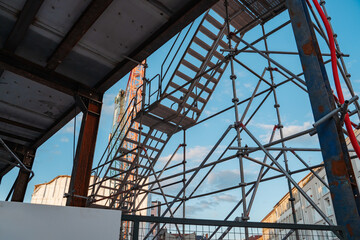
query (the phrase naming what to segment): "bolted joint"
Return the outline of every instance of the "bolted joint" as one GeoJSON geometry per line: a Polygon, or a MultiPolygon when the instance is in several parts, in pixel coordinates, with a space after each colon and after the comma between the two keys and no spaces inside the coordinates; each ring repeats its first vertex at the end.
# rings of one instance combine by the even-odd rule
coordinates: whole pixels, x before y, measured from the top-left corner
{"type": "Polygon", "coordinates": [[[243,151],[239,150],[238,150],[236,154],[237,157],[243,157],[244,155],[243,151]]]}
{"type": "Polygon", "coordinates": [[[274,107],[275,108],[279,108],[281,106],[279,104],[275,104],[274,107]]]}
{"type": "Polygon", "coordinates": [[[346,74],[346,77],[349,78],[351,77],[351,74],[346,74]]]}
{"type": "Polygon", "coordinates": [[[321,0],[320,3],[320,5],[325,5],[326,2],[323,0],[321,0]]]}
{"type": "Polygon", "coordinates": [[[294,202],[295,200],[295,198],[290,198],[288,199],[290,202],[294,202]]]}
{"type": "Polygon", "coordinates": [[[239,128],[243,126],[243,125],[239,120],[238,122],[234,122],[234,128],[239,128]]]}
{"type": "Polygon", "coordinates": [[[181,164],[186,164],[188,162],[185,160],[181,162],[183,163],[181,164]]]}
{"type": "Polygon", "coordinates": [[[317,132],[317,130],[315,128],[313,131],[309,133],[310,136],[314,136],[317,132]]]}
{"type": "Polygon", "coordinates": [[[277,127],[278,129],[282,129],[283,127],[283,125],[282,124],[278,124],[277,127]]]}
{"type": "Polygon", "coordinates": [[[233,97],[232,102],[235,103],[239,102],[239,99],[238,98],[234,98],[233,97]]]}
{"type": "Polygon", "coordinates": [[[246,182],[243,182],[239,183],[240,188],[241,187],[243,187],[247,186],[247,183],[246,182]]]}
{"type": "Polygon", "coordinates": [[[184,184],[186,182],[186,178],[184,178],[181,180],[184,184]]]}
{"type": "Polygon", "coordinates": [[[142,64],[144,68],[148,68],[148,64],[147,63],[143,63],[145,64],[142,64]]]}
{"type": "Polygon", "coordinates": [[[244,215],[241,217],[242,221],[248,221],[250,219],[249,216],[244,216],[244,215]]]}
{"type": "Polygon", "coordinates": [[[232,74],[231,76],[230,74],[230,79],[233,80],[235,80],[237,78],[236,75],[232,74]]]}
{"type": "Polygon", "coordinates": [[[268,71],[278,71],[278,68],[268,67],[265,69],[268,71]]]}

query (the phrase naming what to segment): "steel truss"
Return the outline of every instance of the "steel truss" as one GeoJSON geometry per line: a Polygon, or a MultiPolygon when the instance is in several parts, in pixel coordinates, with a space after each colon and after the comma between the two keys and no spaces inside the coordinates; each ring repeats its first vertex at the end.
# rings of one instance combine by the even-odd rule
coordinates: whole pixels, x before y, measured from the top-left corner
{"type": "MultiPolygon", "coordinates": [[[[326,215],[298,184],[293,175],[298,173],[310,172],[334,193],[339,194],[338,190],[334,190],[331,176],[328,185],[317,173],[316,169],[323,166],[327,167],[329,160],[324,156],[324,164],[309,165],[301,155],[305,152],[325,152],[325,148],[291,147],[291,141],[307,135],[319,135],[320,141],[324,130],[323,126],[334,120],[338,124],[346,112],[355,117],[360,117],[360,106],[357,100],[344,59],[347,55],[342,53],[336,40],[336,45],[339,70],[352,97],[344,104],[340,105],[332,95],[330,102],[337,104],[328,112],[320,116],[314,113],[316,121],[308,129],[286,136],[285,135],[278,93],[278,88],[287,85],[296,86],[299,91],[311,95],[312,91],[307,71],[295,73],[272,57],[276,54],[285,55],[295,55],[299,52],[272,50],[267,39],[293,22],[293,18],[266,33],[266,22],[289,6],[293,6],[303,1],[296,0],[280,1],[266,7],[261,11],[248,1],[224,0],[217,4],[205,14],[174,72],[170,79],[166,80],[165,76],[174,60],[170,64],[168,69],[152,79],[144,78],[144,83],[138,89],[144,94],[140,101],[135,97],[130,103],[127,112],[131,112],[125,121],[130,123],[128,130],[118,129],[125,137],[117,149],[111,149],[108,157],[104,155],[98,166],[92,170],[97,179],[90,187],[91,193],[87,205],[92,206],[121,209],[125,212],[133,214],[154,207],[164,206],[162,216],[174,217],[178,211],[182,209],[182,216],[186,217],[185,204],[191,200],[237,189],[241,190],[241,197],[223,221],[228,221],[237,212],[241,212],[241,220],[244,224],[244,235],[247,240],[249,236],[247,224],[260,184],[270,180],[282,178],[286,180],[294,225],[298,222],[295,209],[295,200],[292,189],[296,189],[325,221],[331,227],[333,222],[326,215]],[[234,110],[234,124],[229,125],[199,165],[190,169],[187,165],[186,150],[186,138],[191,128],[208,120],[230,111],[234,110]],[[199,192],[215,167],[236,159],[239,164],[240,183],[233,186],[206,192],[199,192]],[[208,117],[200,119],[201,114],[222,76],[229,65],[232,90],[232,105],[208,117]],[[266,145],[251,131],[251,122],[272,97],[276,117],[269,141],[266,145]],[[250,97],[241,100],[237,95],[237,83],[236,69],[243,69],[259,79],[250,97]],[[165,164],[159,164],[159,159],[166,145],[174,134],[183,133],[183,139],[165,164]],[[256,54],[267,61],[261,74],[246,64],[239,57],[246,53],[256,54]],[[258,174],[255,181],[246,181],[245,160],[259,165],[258,174]],[[133,155],[135,160],[127,162],[128,168],[114,175],[108,174],[117,161],[125,161],[127,155],[133,155]],[[250,43],[244,39],[246,32],[259,24],[263,35],[250,43]],[[156,206],[142,206],[149,194],[162,196],[163,203],[156,206]],[[128,150],[123,147],[124,142],[129,141],[128,132],[135,132],[139,135],[137,141],[132,138],[133,148],[128,150]],[[304,167],[293,169],[289,164],[289,158],[297,160],[304,167]],[[174,164],[174,158],[183,149],[183,160],[174,164]],[[176,195],[166,191],[174,186],[181,188],[176,195]],[[218,156],[214,157],[222,145],[227,145],[218,156]],[[118,181],[115,187],[107,185],[108,181],[118,181]],[[251,156],[260,153],[264,156],[260,160],[251,156]],[[258,49],[257,43],[264,43],[265,49],[258,49]],[[132,129],[132,124],[140,124],[139,130],[132,129]],[[200,37],[204,35],[208,38],[207,42],[200,37]],[[197,44],[198,51],[194,50],[193,44],[197,44]],[[232,139],[229,143],[225,144],[228,138],[232,139]],[[151,92],[155,85],[157,91],[151,92]],[[187,57],[192,56],[193,62],[187,57]],[[138,110],[139,104],[143,108],[138,110]],[[153,83],[158,79],[158,84],[153,83]]],[[[329,45],[325,32],[314,10],[309,8],[313,21],[309,27],[329,45]]],[[[176,222],[176,230],[179,235],[185,234],[184,222],[176,222]]],[[[286,238],[290,236],[300,239],[298,228],[294,227],[286,238]]],[[[175,58],[180,51],[173,48],[180,35],[179,34],[169,52],[175,51],[175,58]]],[[[148,238],[157,226],[156,222],[144,237],[148,238]]],[[[354,180],[350,170],[345,174],[353,185],[354,180]]],[[[335,206],[338,222],[344,223],[339,212],[335,206]]],[[[357,230],[353,229],[355,238],[347,233],[348,239],[356,239],[357,230]]],[[[307,8],[300,10],[310,19],[307,8]]],[[[214,237],[220,227],[210,234],[209,239],[214,237]]],[[[330,53],[322,53],[322,57],[327,58],[330,53]]],[[[326,14],[325,1],[321,3],[326,14]]],[[[324,66],[331,61],[321,61],[324,66]]],[[[221,239],[225,237],[228,232],[223,232],[221,239]]],[[[355,217],[355,222],[359,222],[359,216],[355,217]]],[[[347,149],[345,158],[349,160],[347,149]]],[[[311,40],[317,45],[316,39],[311,40]]],[[[355,197],[354,203],[359,200],[355,197]]],[[[342,128],[345,135],[347,131],[342,128]]]]}

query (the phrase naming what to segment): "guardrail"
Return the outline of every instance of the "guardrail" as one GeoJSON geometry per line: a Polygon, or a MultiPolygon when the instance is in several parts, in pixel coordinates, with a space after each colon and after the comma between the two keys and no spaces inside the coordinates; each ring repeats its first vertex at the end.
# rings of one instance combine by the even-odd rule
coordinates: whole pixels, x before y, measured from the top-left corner
{"type": "Polygon", "coordinates": [[[122,229],[122,233],[126,232],[128,234],[121,234],[120,239],[134,240],[143,239],[150,240],[154,239],[159,240],[202,240],[219,239],[254,240],[259,239],[263,240],[294,239],[318,240],[337,239],[346,239],[343,228],[340,226],[318,225],[303,224],[281,223],[250,222],[238,221],[228,221],[199,219],[177,218],[147,216],[123,215],[122,220],[130,229],[122,229]],[[157,225],[152,233],[149,234],[149,230],[153,225],[157,225]]]}

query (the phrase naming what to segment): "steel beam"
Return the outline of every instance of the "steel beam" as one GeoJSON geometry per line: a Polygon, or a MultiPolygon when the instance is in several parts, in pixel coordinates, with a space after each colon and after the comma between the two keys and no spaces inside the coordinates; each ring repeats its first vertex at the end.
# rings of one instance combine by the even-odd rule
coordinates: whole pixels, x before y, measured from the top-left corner
{"type": "Polygon", "coordinates": [[[25,129],[30,130],[36,132],[41,132],[44,130],[37,127],[31,126],[30,125],[15,121],[10,119],[5,119],[7,118],[0,117],[0,122],[2,122],[8,124],[25,129]]]}
{"type": "MultiPolygon", "coordinates": [[[[334,117],[316,127],[319,139],[323,157],[336,217],[337,223],[347,229],[347,235],[348,239],[360,239],[360,219],[358,206],[360,205],[359,194],[357,186],[351,166],[349,155],[342,131],[342,127],[338,117],[334,117]]],[[[306,5],[306,1],[300,0],[287,0],[286,3],[288,8],[298,50],[304,73],[315,122],[335,109],[335,104],[317,40],[315,34],[310,16],[306,5]]]]}
{"type": "MultiPolygon", "coordinates": [[[[42,4],[44,0],[27,0],[24,5],[24,6],[19,15],[16,22],[14,27],[5,42],[3,48],[11,52],[14,52],[23,39],[29,27],[32,23],[34,20],[36,15],[42,4]]],[[[0,76],[4,73],[4,69],[0,68],[0,76]]]]}
{"type": "Polygon", "coordinates": [[[86,205],[92,166],[94,153],[99,123],[101,110],[101,103],[85,99],[85,103],[87,108],[87,111],[83,113],[83,117],[80,131],[76,153],[72,173],[67,202],[66,206],[72,206],[85,207],[86,205]]]}
{"type": "Polygon", "coordinates": [[[53,72],[49,72],[49,70],[37,64],[31,62],[8,51],[4,50],[0,50],[0,68],[4,69],[21,76],[66,94],[73,96],[80,93],[85,96],[92,98],[96,95],[96,91],[91,89],[83,84],[73,79],[58,73],[53,72]]]}
{"type": "Polygon", "coordinates": [[[3,48],[9,51],[15,52],[13,51],[15,51],[17,47],[23,39],[29,27],[35,19],[35,17],[42,4],[44,0],[27,0],[25,3],[23,8],[20,13],[13,29],[6,41],[3,48]]]}
{"type": "MultiPolygon", "coordinates": [[[[191,1],[185,6],[180,10],[174,14],[172,18],[170,18],[168,22],[159,28],[151,37],[147,39],[136,49],[131,53],[127,56],[139,62],[141,62],[179,32],[181,30],[193,21],[204,12],[217,2],[217,0],[200,0],[198,1],[191,1]]],[[[101,81],[95,86],[99,91],[104,92],[135,67],[138,64],[126,59],[124,59],[101,81]]]]}
{"type": "Polygon", "coordinates": [[[71,29],[65,37],[49,59],[46,67],[49,69],[54,70],[63,60],[70,52],[80,39],[85,35],[88,30],[114,0],[93,0],[82,14],[75,24],[73,25],[71,29]]]}
{"type": "MultiPolygon", "coordinates": [[[[13,195],[12,196],[11,201],[19,202],[23,202],[25,195],[30,175],[30,172],[20,169],[15,183],[13,195]]],[[[28,149],[23,156],[23,163],[27,168],[31,170],[33,165],[36,150],[34,149],[28,149]]]]}

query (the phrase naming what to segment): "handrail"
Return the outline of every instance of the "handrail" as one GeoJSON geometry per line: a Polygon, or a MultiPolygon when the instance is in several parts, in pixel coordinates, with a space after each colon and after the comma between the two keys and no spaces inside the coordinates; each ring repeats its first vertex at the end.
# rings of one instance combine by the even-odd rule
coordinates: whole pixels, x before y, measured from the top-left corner
{"type": "MultiPolygon", "coordinates": [[[[131,106],[133,108],[132,112],[133,111],[135,107],[136,110],[136,106],[144,100],[141,100],[141,101],[134,104],[133,101],[134,103],[137,99],[137,93],[139,90],[143,85],[143,84],[137,88],[135,96],[131,99],[129,104],[125,111],[125,113],[126,113],[131,106]]],[[[95,171],[94,170],[99,168],[99,165],[103,164],[105,165],[109,162],[102,163],[102,159],[103,159],[107,151],[106,149],[108,149],[115,136],[114,134],[110,139],[100,160],[97,167],[91,170],[95,171]]],[[[125,124],[120,131],[120,132],[115,141],[118,141],[120,137],[126,126],[125,124]]],[[[108,155],[105,161],[107,161],[109,157],[114,149],[115,145],[114,145],[108,153],[108,155]]],[[[127,114],[124,114],[119,122],[123,122],[124,118],[126,115],[127,114]]],[[[132,118],[134,114],[132,114],[126,117],[127,122],[131,116],[132,118]]],[[[119,130],[120,125],[119,123],[115,130],[115,132],[119,130]]],[[[100,171],[99,175],[101,173],[100,171]]]]}
{"type": "Polygon", "coordinates": [[[7,145],[3,140],[4,139],[0,138],[0,142],[3,146],[11,155],[18,163],[18,164],[13,163],[15,164],[13,165],[19,168],[24,170],[25,171],[30,173],[32,175],[30,176],[28,181],[29,181],[33,178],[35,174],[34,173],[31,169],[27,168],[26,166],[16,155],[7,145]]]}

